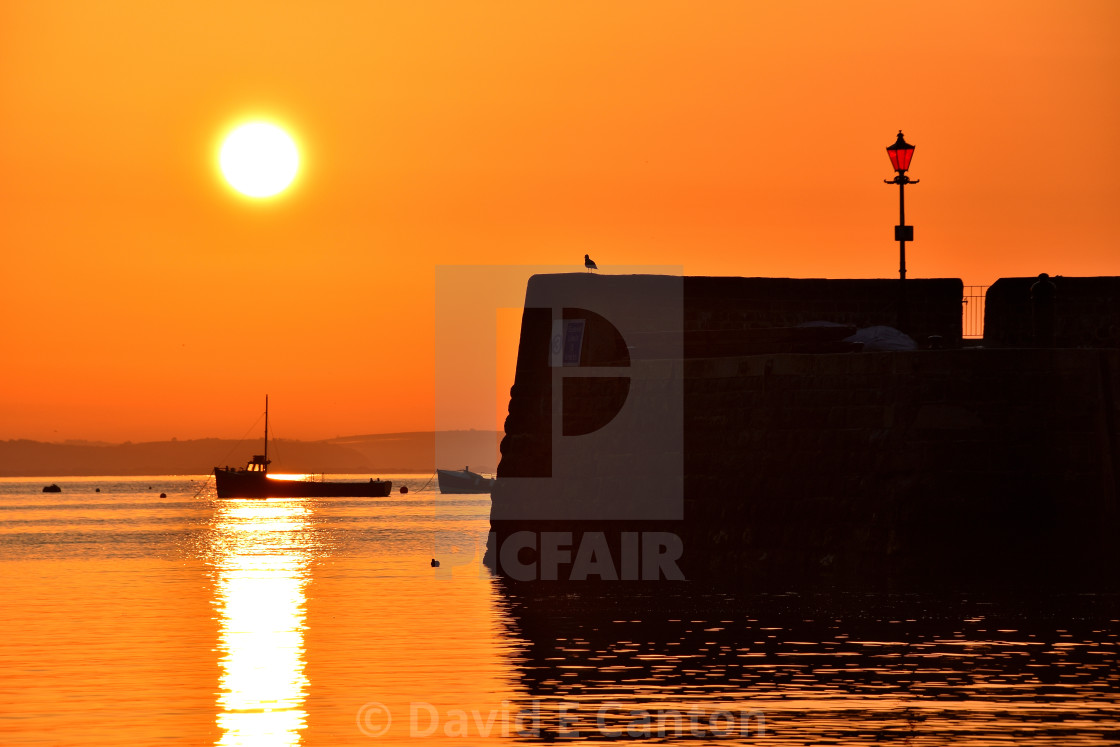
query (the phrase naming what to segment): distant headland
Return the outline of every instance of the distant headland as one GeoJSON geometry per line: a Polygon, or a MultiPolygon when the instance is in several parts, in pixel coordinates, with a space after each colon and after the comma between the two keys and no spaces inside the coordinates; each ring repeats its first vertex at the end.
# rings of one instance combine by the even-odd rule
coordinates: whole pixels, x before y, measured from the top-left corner
{"type": "MultiPolygon", "coordinates": [[[[56,443],[22,440],[0,441],[0,477],[41,476],[195,474],[208,474],[216,464],[242,464],[248,456],[260,448],[260,439],[243,440],[208,438],[202,439],[113,444],[83,441],[56,443]]],[[[429,474],[434,472],[437,431],[423,431],[349,436],[317,441],[268,440],[273,472],[342,474],[353,473],[410,473],[429,474]]],[[[453,467],[469,464],[479,471],[492,472],[496,469],[497,445],[501,435],[494,430],[438,431],[440,457],[453,467]]]]}

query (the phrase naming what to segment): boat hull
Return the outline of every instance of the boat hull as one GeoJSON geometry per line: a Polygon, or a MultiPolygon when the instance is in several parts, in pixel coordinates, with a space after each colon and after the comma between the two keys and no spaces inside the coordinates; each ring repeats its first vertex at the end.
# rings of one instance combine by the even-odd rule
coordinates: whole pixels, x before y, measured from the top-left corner
{"type": "Polygon", "coordinates": [[[273,498],[338,497],[388,497],[392,489],[392,481],[372,480],[368,482],[325,482],[271,479],[266,474],[222,468],[215,468],[217,498],[273,498]]]}
{"type": "Polygon", "coordinates": [[[453,470],[437,470],[440,492],[446,494],[491,494],[495,480],[466,470],[457,471],[453,470]]]}

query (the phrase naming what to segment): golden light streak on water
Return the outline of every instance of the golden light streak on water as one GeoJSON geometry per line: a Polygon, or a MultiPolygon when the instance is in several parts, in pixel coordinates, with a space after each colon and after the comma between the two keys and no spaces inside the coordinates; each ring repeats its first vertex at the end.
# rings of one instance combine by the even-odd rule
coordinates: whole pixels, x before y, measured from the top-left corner
{"type": "Polygon", "coordinates": [[[217,723],[223,733],[217,745],[298,745],[307,720],[305,702],[309,683],[305,671],[306,594],[311,556],[308,509],[296,501],[238,501],[222,504],[215,515],[213,556],[217,566],[215,599],[220,621],[219,661],[221,668],[217,723]]]}

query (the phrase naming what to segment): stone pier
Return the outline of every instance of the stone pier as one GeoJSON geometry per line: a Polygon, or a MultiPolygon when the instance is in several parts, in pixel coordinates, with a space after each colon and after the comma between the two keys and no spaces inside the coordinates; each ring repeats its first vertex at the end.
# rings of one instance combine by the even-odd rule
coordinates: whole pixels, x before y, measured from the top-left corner
{"type": "Polygon", "coordinates": [[[1115,348],[961,349],[961,282],[953,279],[906,280],[908,333],[924,347],[934,334],[939,348],[870,353],[845,339],[858,327],[898,324],[898,281],[602,276],[578,275],[534,276],[529,285],[497,486],[493,494],[491,559],[502,565],[501,546],[512,537],[526,546],[505,554],[507,576],[578,581],[674,579],[719,579],[747,589],[1114,589],[1120,572],[1118,505],[1120,354],[1115,348]]]}

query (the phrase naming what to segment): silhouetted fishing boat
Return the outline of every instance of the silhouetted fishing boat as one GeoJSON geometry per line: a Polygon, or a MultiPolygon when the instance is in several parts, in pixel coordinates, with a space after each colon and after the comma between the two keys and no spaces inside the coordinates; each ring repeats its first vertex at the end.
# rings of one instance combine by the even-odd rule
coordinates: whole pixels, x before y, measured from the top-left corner
{"type": "Polygon", "coordinates": [[[266,395],[265,410],[265,438],[263,455],[254,455],[245,468],[214,467],[217,498],[322,497],[385,497],[391,494],[392,482],[370,478],[369,482],[347,481],[324,481],[277,479],[267,475],[270,461],[267,457],[268,433],[268,399],[266,395]]]}
{"type": "Polygon", "coordinates": [[[468,466],[463,470],[458,471],[437,469],[438,482],[441,493],[450,494],[490,494],[496,480],[470,471],[468,466]]]}

